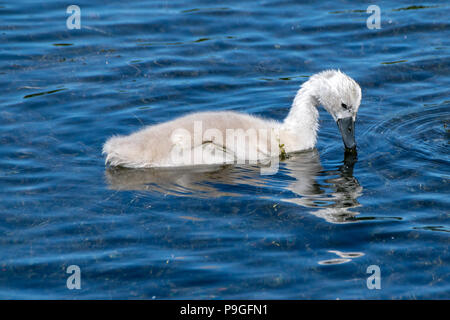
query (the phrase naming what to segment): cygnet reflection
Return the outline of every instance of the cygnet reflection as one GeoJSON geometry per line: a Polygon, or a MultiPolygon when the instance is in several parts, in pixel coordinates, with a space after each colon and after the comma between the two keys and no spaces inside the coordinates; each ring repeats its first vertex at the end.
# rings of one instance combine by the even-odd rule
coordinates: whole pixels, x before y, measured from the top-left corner
{"type": "Polygon", "coordinates": [[[317,210],[311,210],[310,213],[327,221],[333,223],[342,223],[357,222],[355,218],[360,212],[349,210],[361,206],[357,199],[362,195],[362,188],[357,180],[353,175],[354,166],[357,161],[357,155],[354,153],[345,153],[343,163],[338,168],[331,170],[322,170],[319,159],[318,153],[314,151],[315,159],[315,165],[312,160],[308,165],[303,161],[298,161],[295,157],[286,162],[286,174],[297,180],[290,184],[286,187],[295,194],[301,196],[285,199],[283,201],[294,203],[304,207],[313,208],[317,210]]]}
{"type": "Polygon", "coordinates": [[[355,218],[359,213],[350,209],[361,206],[356,199],[362,195],[362,188],[353,174],[353,168],[357,160],[355,154],[345,154],[343,164],[332,170],[323,170],[320,161],[318,151],[315,149],[310,151],[293,154],[287,159],[280,162],[279,172],[274,175],[261,175],[260,166],[243,165],[235,166],[230,165],[200,166],[186,168],[144,169],[107,168],[105,175],[110,188],[116,190],[138,190],[161,193],[166,195],[170,195],[203,198],[230,196],[242,196],[242,191],[236,191],[236,186],[243,187],[257,187],[263,191],[255,196],[264,199],[270,198],[271,187],[276,186],[290,191],[291,196],[284,197],[290,193],[282,192],[281,200],[312,209],[308,212],[331,223],[346,223],[359,221],[355,218]]]}

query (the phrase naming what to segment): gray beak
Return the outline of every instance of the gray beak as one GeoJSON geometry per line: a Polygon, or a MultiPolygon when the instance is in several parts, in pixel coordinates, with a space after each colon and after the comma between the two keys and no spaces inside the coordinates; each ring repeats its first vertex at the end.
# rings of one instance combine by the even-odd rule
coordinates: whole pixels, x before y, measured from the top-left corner
{"type": "Polygon", "coordinates": [[[355,132],[354,124],[355,124],[352,117],[346,117],[348,118],[337,119],[337,124],[341,133],[344,144],[347,151],[356,151],[355,132]]]}

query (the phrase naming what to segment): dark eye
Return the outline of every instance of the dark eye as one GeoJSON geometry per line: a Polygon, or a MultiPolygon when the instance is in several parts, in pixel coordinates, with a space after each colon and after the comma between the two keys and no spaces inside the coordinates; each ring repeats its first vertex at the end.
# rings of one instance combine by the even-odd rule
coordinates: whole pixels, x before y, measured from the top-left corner
{"type": "Polygon", "coordinates": [[[348,110],[348,107],[345,103],[341,103],[341,105],[344,109],[348,110]]]}

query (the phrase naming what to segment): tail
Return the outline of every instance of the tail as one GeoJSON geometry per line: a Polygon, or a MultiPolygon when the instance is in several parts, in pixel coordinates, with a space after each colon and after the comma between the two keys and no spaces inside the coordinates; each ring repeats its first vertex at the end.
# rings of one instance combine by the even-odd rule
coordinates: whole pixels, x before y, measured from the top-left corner
{"type": "Polygon", "coordinates": [[[103,146],[102,154],[106,154],[105,165],[116,166],[121,166],[131,168],[139,168],[146,167],[142,160],[139,156],[139,147],[127,140],[127,137],[121,136],[114,136],[109,138],[103,146]]]}

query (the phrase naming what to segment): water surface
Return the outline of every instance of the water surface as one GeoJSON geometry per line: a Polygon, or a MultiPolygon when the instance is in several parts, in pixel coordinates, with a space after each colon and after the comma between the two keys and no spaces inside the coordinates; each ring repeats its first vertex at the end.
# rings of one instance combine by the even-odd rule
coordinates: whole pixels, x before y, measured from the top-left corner
{"type": "Polygon", "coordinates": [[[377,2],[381,10],[381,29],[367,29],[367,3],[331,1],[297,3],[288,1],[231,1],[218,5],[209,1],[76,1],[81,10],[81,30],[70,30],[66,28],[67,5],[55,0],[0,2],[0,268],[0,299],[119,299],[247,299],[380,299],[449,298],[449,156],[450,97],[448,3],[377,2]],[[358,158],[345,156],[337,127],[329,114],[320,109],[320,130],[317,150],[299,153],[281,162],[277,174],[261,176],[258,166],[245,165],[187,170],[137,170],[106,168],[100,151],[105,140],[113,134],[128,134],[144,126],[159,123],[194,111],[235,110],[280,120],[285,117],[298,87],[309,76],[327,68],[340,68],[360,83],[364,95],[356,126],[358,158]],[[76,264],[81,268],[82,290],[67,290],[67,266],[76,264]],[[381,268],[381,290],[368,290],[366,269],[373,264],[381,268]]]}

